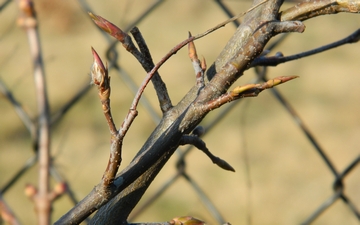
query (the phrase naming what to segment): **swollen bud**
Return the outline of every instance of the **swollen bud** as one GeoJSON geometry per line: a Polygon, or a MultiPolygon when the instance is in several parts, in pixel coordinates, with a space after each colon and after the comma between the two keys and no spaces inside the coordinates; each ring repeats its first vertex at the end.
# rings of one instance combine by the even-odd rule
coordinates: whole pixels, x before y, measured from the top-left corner
{"type": "Polygon", "coordinates": [[[64,182],[59,182],[61,183],[57,183],[55,186],[53,191],[58,195],[60,195],[66,192],[67,190],[67,184],[64,182]]]}
{"type": "Polygon", "coordinates": [[[92,48],[91,47],[94,59],[93,66],[92,64],[91,71],[91,82],[96,85],[98,86],[102,86],[107,78],[108,76],[108,70],[104,65],[102,61],[96,51],[92,48]]]}
{"type": "Polygon", "coordinates": [[[26,196],[30,198],[32,198],[37,194],[37,190],[36,187],[31,184],[26,184],[25,189],[24,191],[26,196]]]}

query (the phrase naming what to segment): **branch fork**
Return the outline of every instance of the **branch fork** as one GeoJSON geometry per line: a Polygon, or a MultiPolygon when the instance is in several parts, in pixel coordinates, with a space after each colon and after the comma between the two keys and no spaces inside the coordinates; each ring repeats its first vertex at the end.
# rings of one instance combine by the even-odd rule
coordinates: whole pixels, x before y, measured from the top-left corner
{"type": "Polygon", "coordinates": [[[195,135],[183,135],[180,140],[180,145],[185,145],[189,144],[194,146],[198,149],[205,153],[212,161],[214,164],[218,165],[222,169],[230,171],[235,172],[235,170],[230,164],[218,157],[212,154],[206,146],[205,142],[195,135]]]}

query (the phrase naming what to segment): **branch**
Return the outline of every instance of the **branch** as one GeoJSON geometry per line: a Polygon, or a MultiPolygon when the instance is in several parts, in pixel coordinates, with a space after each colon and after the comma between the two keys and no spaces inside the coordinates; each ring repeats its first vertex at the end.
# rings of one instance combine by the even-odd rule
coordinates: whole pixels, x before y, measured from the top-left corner
{"type": "Polygon", "coordinates": [[[40,169],[39,170],[39,190],[35,197],[35,205],[38,218],[40,224],[50,224],[51,204],[52,200],[49,196],[50,192],[49,183],[50,148],[50,111],[46,87],[45,74],[41,50],[40,45],[40,41],[34,7],[32,0],[19,0],[18,3],[20,11],[19,24],[26,30],[29,41],[30,51],[32,56],[36,94],[38,109],[38,149],[40,169]]]}
{"type": "Polygon", "coordinates": [[[281,13],[281,21],[286,21],[295,20],[304,21],[311,18],[323,15],[336,14],[341,12],[356,13],[360,13],[360,0],[312,0],[299,3],[292,7],[286,10],[281,13]]]}
{"type": "Polygon", "coordinates": [[[107,167],[105,171],[102,179],[104,186],[103,188],[107,189],[112,184],[114,179],[122,160],[121,156],[122,146],[122,142],[125,135],[126,134],[120,135],[117,130],[111,113],[110,102],[110,95],[111,91],[110,84],[110,78],[108,74],[108,68],[104,66],[100,58],[94,49],[92,47],[92,53],[94,58],[94,62],[91,71],[92,81],[98,88],[98,93],[100,100],[102,104],[102,108],[110,130],[111,138],[111,144],[110,155],[107,167]]]}
{"type": "MultiPolygon", "coordinates": [[[[279,17],[278,11],[282,3],[282,0],[270,0],[266,2],[254,3],[255,8],[248,14],[224,50],[225,54],[220,56],[217,62],[221,62],[216,68],[213,78],[208,80],[200,91],[196,84],[177,105],[164,114],[162,119],[136,156],[128,166],[118,174],[111,189],[107,192],[101,191],[101,185],[97,185],[89,195],[59,220],[56,224],[63,224],[78,223],[95,211],[99,210],[92,220],[92,224],[125,224],[129,214],[141,198],[153,180],[179,145],[183,136],[190,133],[202,120],[210,110],[203,110],[215,99],[220,98],[239,77],[248,69],[252,61],[261,54],[268,41],[280,32],[299,31],[305,27],[299,22],[285,23],[277,21],[279,17]]],[[[215,30],[211,29],[202,34],[191,37],[180,43],[162,58],[146,76],[136,96],[130,109],[134,110],[147,84],[158,69],[169,58],[185,45],[215,30]]],[[[244,89],[234,89],[232,97],[236,97],[249,90],[253,92],[275,85],[278,81],[257,86],[249,86],[244,89]]]]}
{"type": "Polygon", "coordinates": [[[257,58],[251,63],[250,67],[261,66],[276,66],[282,63],[283,63],[303,58],[309,56],[313,55],[329,50],[346,44],[350,44],[358,42],[360,39],[360,29],[359,29],[355,31],[355,32],[341,40],[337,41],[321,47],[304,52],[296,54],[289,56],[283,56],[282,54],[278,54],[274,56],[269,57],[263,56],[261,56],[257,58]]]}
{"type": "MultiPolygon", "coordinates": [[[[164,114],[166,112],[173,107],[165,84],[159,74],[157,70],[151,80],[152,82],[158,97],[160,105],[160,108],[164,114]]],[[[143,56],[145,63],[141,64],[147,73],[155,66],[152,57],[145,41],[141,33],[137,27],[133,27],[130,31],[138,45],[141,52],[143,56]]]]}
{"type": "MultiPolygon", "coordinates": [[[[203,37],[209,34],[231,22],[241,17],[254,10],[270,0],[265,0],[255,5],[245,12],[241,13],[234,17],[221,23],[214,27],[206,31],[205,32],[189,38],[180,43],[172,49],[150,70],[142,83],[133,101],[131,109],[136,109],[138,103],[144,90],[151,79],[161,66],[173,55],[179,50],[190,42],[203,37]]],[[[141,55],[132,42],[130,37],[124,32],[113,24],[101,17],[90,13],[89,14],[97,25],[102,29],[117,39],[122,43],[126,50],[127,50],[131,53],[137,58],[140,63],[141,59],[141,55]]]]}
{"type": "MultiPolygon", "coordinates": [[[[132,54],[135,57],[145,70],[147,72],[151,71],[154,66],[149,50],[139,30],[135,27],[130,31],[133,35],[141,51],[138,50],[132,41],[131,37],[115,25],[103,18],[99,16],[89,13],[90,16],[97,25],[106,32],[121,42],[126,50],[132,54]]],[[[158,72],[156,71],[154,72],[152,81],[158,96],[160,104],[161,109],[163,113],[169,110],[172,106],[170,98],[167,91],[165,83],[162,80],[158,72]]],[[[137,108],[134,104],[132,108],[137,108]]],[[[145,88],[148,83],[143,87],[145,88]]]]}
{"type": "Polygon", "coordinates": [[[238,99],[240,98],[249,97],[254,97],[258,96],[259,93],[266,89],[272,88],[282,83],[284,83],[293,79],[298,78],[298,76],[289,76],[287,77],[278,77],[268,81],[262,84],[250,84],[243,86],[236,87],[236,88],[229,92],[219,97],[204,104],[202,110],[204,110],[204,112],[208,112],[217,108],[218,108],[227,103],[238,99]]]}
{"type": "Polygon", "coordinates": [[[230,171],[235,172],[234,168],[228,163],[220,158],[215,156],[210,152],[206,146],[205,142],[204,142],[198,137],[194,135],[184,135],[180,140],[180,145],[185,145],[190,144],[194,146],[198,149],[205,153],[212,161],[214,164],[218,165],[222,169],[230,171]]]}

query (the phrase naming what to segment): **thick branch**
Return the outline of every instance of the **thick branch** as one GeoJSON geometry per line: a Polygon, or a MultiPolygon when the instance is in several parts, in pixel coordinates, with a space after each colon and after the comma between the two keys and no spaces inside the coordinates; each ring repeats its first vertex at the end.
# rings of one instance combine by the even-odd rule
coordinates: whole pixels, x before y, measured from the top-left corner
{"type": "MultiPolygon", "coordinates": [[[[105,207],[102,207],[94,217],[94,225],[98,222],[111,224],[113,223],[126,224],[127,215],[135,205],[150,184],[154,176],[152,174],[151,179],[147,179],[142,172],[156,161],[158,166],[150,168],[148,172],[153,170],[156,175],[177,147],[182,136],[188,133],[204,118],[207,113],[201,112],[200,108],[194,107],[196,102],[204,102],[220,96],[229,87],[229,83],[233,82],[239,77],[237,72],[246,70],[249,62],[262,52],[262,50],[269,39],[276,34],[272,31],[277,27],[275,22],[264,25],[254,33],[255,38],[248,36],[249,40],[245,40],[249,43],[242,48],[228,65],[232,65],[236,64],[237,69],[225,74],[228,70],[223,70],[223,74],[216,75],[217,79],[211,81],[216,86],[218,82],[227,84],[215,89],[211,84],[204,87],[204,90],[197,96],[198,87],[195,86],[184,98],[181,102],[167,113],[138,154],[129,166],[120,173],[117,179],[125,181],[117,190],[123,190],[118,196],[110,201],[105,207]],[[143,174],[135,180],[132,184],[124,190],[122,189],[129,182],[126,177],[132,178],[136,175],[129,176],[129,173],[139,173],[143,174]],[[131,201],[127,201],[129,194],[133,197],[131,201]],[[206,88],[210,91],[206,94],[203,94],[206,88]],[[242,62],[246,54],[247,62],[242,62]],[[113,215],[118,215],[115,219],[113,215]]],[[[259,11],[255,10],[247,16],[254,17],[253,13],[257,15],[261,12],[267,12],[267,15],[257,20],[247,20],[244,26],[253,27],[253,31],[261,26],[263,21],[274,21],[277,15],[277,11],[281,4],[280,1],[266,3],[260,7],[259,11]]]]}
{"type": "MultiPolygon", "coordinates": [[[[60,220],[58,224],[67,223],[77,223],[90,214],[105,204],[94,217],[93,224],[127,224],[126,220],[128,215],[144,193],[154,178],[179,145],[182,137],[192,131],[209,112],[200,108],[225,94],[230,87],[250,66],[254,59],[260,55],[269,40],[280,32],[302,31],[304,27],[300,22],[288,23],[283,23],[277,20],[280,16],[278,11],[282,3],[282,0],[270,0],[247,14],[243,22],[218,58],[212,70],[208,71],[208,79],[199,94],[199,88],[196,84],[178,104],[165,113],[160,123],[130,164],[122,171],[118,175],[114,182],[114,188],[104,193],[96,187],[86,198],[60,220]],[[116,197],[109,201],[115,194],[116,197]]],[[[179,44],[166,55],[148,74],[142,87],[146,87],[146,84],[157,70],[168,58],[182,47],[195,39],[195,35],[179,44]]],[[[139,91],[135,99],[140,97],[143,90],[139,91]]]]}

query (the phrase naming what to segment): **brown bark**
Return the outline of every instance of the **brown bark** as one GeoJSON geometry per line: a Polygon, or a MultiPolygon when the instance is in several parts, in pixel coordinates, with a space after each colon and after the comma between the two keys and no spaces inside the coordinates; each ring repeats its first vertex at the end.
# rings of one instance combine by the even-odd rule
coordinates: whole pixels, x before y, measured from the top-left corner
{"type": "MultiPolygon", "coordinates": [[[[68,213],[59,220],[56,224],[74,224],[78,223],[98,209],[90,224],[127,224],[127,218],[153,180],[180,144],[183,136],[190,133],[202,120],[211,109],[205,107],[208,103],[217,99],[227,91],[235,81],[241,77],[244,71],[250,68],[252,63],[263,51],[268,41],[277,34],[288,32],[300,32],[304,31],[304,25],[299,21],[292,21],[299,14],[304,15],[301,20],[307,19],[306,14],[310,17],[316,16],[297,11],[285,11],[286,20],[278,10],[284,1],[278,0],[269,0],[252,11],[246,14],[243,21],[216,60],[207,72],[204,86],[195,84],[179,103],[173,107],[166,108],[161,121],[130,164],[124,170],[119,173],[111,186],[105,188],[100,184],[96,186],[90,194],[68,213]]],[[[261,0],[254,0],[253,5],[260,4],[261,0]]],[[[333,13],[337,13],[336,8],[332,7],[333,13]]],[[[326,14],[321,11],[316,15],[326,14]]],[[[327,5],[329,1],[323,1],[327,5]]]]}
{"type": "MultiPolygon", "coordinates": [[[[119,194],[97,212],[92,220],[91,224],[127,224],[126,219],[141,198],[152,181],[179,145],[179,141],[183,134],[187,134],[198,125],[208,112],[201,110],[201,105],[208,101],[216,98],[227,91],[231,84],[237,80],[248,67],[252,60],[260,54],[268,40],[275,34],[273,31],[277,26],[277,22],[264,24],[263,21],[276,21],[281,1],[270,1],[247,15],[244,20],[243,24],[239,27],[222,52],[216,61],[215,66],[216,70],[215,74],[208,73],[209,80],[203,90],[199,93],[198,87],[194,86],[182,100],[179,104],[166,113],[161,122],[149,138],[133,161],[136,165],[131,165],[117,176],[119,177],[131,172],[138,165],[142,165],[143,168],[149,168],[144,172],[133,182],[119,194]],[[152,163],[157,158],[156,164],[152,163]],[[152,154],[143,154],[152,152],[152,154]]],[[[256,5],[259,1],[253,3],[256,5]]]]}

